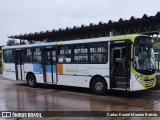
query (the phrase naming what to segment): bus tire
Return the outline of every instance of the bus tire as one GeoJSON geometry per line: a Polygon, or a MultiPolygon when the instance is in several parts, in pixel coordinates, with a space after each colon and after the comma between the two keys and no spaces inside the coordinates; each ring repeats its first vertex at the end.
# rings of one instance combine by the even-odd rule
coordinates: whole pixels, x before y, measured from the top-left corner
{"type": "Polygon", "coordinates": [[[36,82],[36,78],[34,74],[30,74],[27,78],[27,82],[30,87],[36,87],[37,83],[36,82]]]}
{"type": "Polygon", "coordinates": [[[105,80],[101,78],[96,78],[92,81],[91,86],[92,92],[95,94],[101,95],[105,95],[107,91],[107,84],[105,80]]]}

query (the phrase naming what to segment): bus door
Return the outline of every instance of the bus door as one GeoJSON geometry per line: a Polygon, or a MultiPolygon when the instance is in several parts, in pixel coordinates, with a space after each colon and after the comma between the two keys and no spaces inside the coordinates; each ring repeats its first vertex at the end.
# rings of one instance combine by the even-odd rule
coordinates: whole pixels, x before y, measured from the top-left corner
{"type": "Polygon", "coordinates": [[[110,79],[111,89],[125,90],[129,90],[130,86],[130,63],[131,59],[130,58],[131,54],[130,56],[131,50],[131,41],[129,40],[124,40],[120,41],[111,41],[110,44],[110,79]]]}
{"type": "Polygon", "coordinates": [[[24,54],[23,50],[16,50],[15,53],[15,67],[16,71],[15,69],[16,73],[16,79],[19,80],[24,80],[24,54]]]}
{"type": "Polygon", "coordinates": [[[42,52],[44,52],[42,62],[43,60],[43,71],[44,79],[45,83],[56,83],[56,49],[46,49],[42,52]]]}

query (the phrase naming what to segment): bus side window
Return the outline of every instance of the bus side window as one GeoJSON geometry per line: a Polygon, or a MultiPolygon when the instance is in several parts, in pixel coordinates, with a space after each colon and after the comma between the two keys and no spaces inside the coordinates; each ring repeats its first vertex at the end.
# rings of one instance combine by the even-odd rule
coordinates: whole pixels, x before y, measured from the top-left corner
{"type": "Polygon", "coordinates": [[[25,52],[25,62],[32,62],[32,50],[30,49],[26,49],[25,52]]]}
{"type": "Polygon", "coordinates": [[[58,62],[63,63],[71,63],[71,46],[60,46],[58,49],[58,55],[59,53],[58,58],[58,62]]]}
{"type": "Polygon", "coordinates": [[[74,56],[73,58],[75,59],[73,61],[77,63],[79,62],[80,63],[87,63],[88,61],[88,49],[87,45],[75,45],[74,48],[74,54],[73,52],[74,56]]]}
{"type": "Polygon", "coordinates": [[[41,49],[39,48],[35,48],[33,54],[34,52],[34,62],[36,62],[40,63],[41,61],[41,49]]]}
{"type": "Polygon", "coordinates": [[[93,63],[99,63],[100,61],[99,56],[96,54],[93,55],[93,60],[92,58],[93,63]]]}
{"type": "Polygon", "coordinates": [[[107,44],[93,43],[95,44],[91,44],[90,47],[90,62],[94,64],[97,63],[101,64],[102,63],[106,63],[107,61],[108,52],[107,47],[108,49],[107,44]]]}
{"type": "Polygon", "coordinates": [[[15,62],[14,59],[15,61],[14,56],[14,51],[12,50],[4,50],[4,62],[7,63],[11,63],[15,62]]]}

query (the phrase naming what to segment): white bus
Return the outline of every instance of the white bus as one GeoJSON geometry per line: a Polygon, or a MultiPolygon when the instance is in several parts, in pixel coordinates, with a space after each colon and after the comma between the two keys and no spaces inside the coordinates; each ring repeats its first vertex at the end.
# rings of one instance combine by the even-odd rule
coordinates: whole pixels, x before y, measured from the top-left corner
{"type": "Polygon", "coordinates": [[[128,35],[109,37],[105,37],[97,38],[66,41],[57,42],[49,43],[31,44],[27,45],[11,46],[3,47],[3,73],[4,77],[16,80],[25,80],[31,87],[35,87],[39,83],[59,85],[70,86],[75,86],[80,87],[91,88],[94,93],[99,94],[105,94],[107,90],[118,90],[133,91],[142,90],[154,87],[156,83],[155,75],[155,63],[153,45],[153,40],[149,36],[143,35],[135,34],[137,35],[128,35]]]}

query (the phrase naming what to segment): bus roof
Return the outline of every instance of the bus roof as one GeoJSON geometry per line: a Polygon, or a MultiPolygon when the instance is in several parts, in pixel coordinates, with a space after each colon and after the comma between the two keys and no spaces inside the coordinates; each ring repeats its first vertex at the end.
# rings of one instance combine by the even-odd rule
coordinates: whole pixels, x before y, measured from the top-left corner
{"type": "Polygon", "coordinates": [[[102,37],[98,38],[84,39],[77,40],[67,41],[55,42],[45,43],[33,44],[23,45],[9,46],[3,47],[3,49],[10,49],[23,48],[36,47],[40,46],[38,47],[42,46],[61,45],[74,44],[85,43],[96,42],[105,41],[109,41],[110,39],[110,37],[102,37]]]}
{"type": "Polygon", "coordinates": [[[94,38],[86,39],[74,40],[66,41],[54,42],[46,43],[30,44],[24,45],[8,46],[2,48],[5,49],[9,49],[24,48],[36,47],[40,46],[38,47],[43,46],[48,46],[61,45],[74,44],[85,43],[96,42],[105,41],[116,40],[120,40],[124,39],[123,40],[127,39],[131,39],[133,41],[135,37],[140,36],[146,36],[148,35],[138,34],[132,34],[130,35],[122,35],[118,36],[106,37],[94,38]]]}
{"type": "Polygon", "coordinates": [[[133,43],[134,41],[134,39],[138,36],[147,36],[149,35],[139,34],[131,34],[127,35],[113,36],[112,35],[111,40],[118,40],[127,39],[131,39],[133,43]]]}

